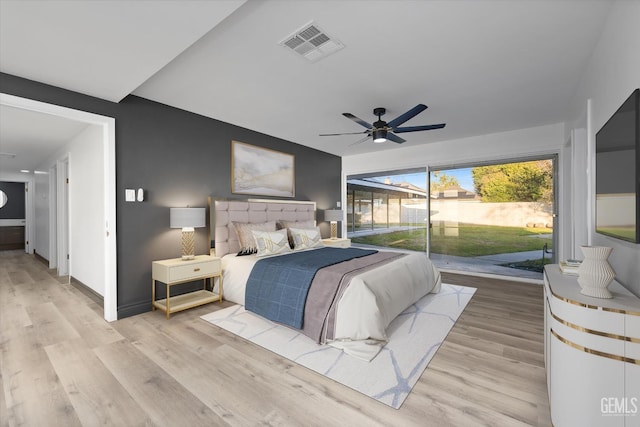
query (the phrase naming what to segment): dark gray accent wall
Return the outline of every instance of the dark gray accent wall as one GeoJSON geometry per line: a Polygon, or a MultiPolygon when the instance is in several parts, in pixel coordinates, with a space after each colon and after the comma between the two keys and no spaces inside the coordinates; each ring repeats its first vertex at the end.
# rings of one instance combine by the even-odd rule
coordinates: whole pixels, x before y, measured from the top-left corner
{"type": "Polygon", "coordinates": [[[4,207],[0,208],[0,219],[25,219],[25,182],[16,182],[0,181],[0,188],[7,196],[7,203],[4,207]]]}
{"type": "MultiPolygon", "coordinates": [[[[118,104],[6,74],[0,73],[0,92],[116,118],[116,195],[118,270],[118,317],[121,318],[151,310],[151,264],[153,260],[179,257],[181,231],[169,228],[169,207],[206,207],[208,195],[225,198],[243,198],[231,194],[231,141],[235,140],[295,155],[296,200],[315,200],[319,211],[330,208],[341,198],[341,161],[339,157],[284,140],[131,95],[118,104]],[[124,202],[125,188],[144,188],[145,202],[124,202]]],[[[196,229],[196,254],[208,253],[207,229],[196,229]]],[[[328,225],[319,222],[324,235],[328,235],[328,225]]],[[[320,212],[318,221],[323,220],[320,212]]]]}

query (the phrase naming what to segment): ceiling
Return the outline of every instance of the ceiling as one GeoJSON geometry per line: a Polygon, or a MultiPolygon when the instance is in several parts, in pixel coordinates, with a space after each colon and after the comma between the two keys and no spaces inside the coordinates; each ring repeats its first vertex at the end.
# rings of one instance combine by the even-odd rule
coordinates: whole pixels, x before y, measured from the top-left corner
{"type": "MultiPolygon", "coordinates": [[[[596,45],[613,2],[604,0],[440,1],[304,1],[276,0],[174,1],[26,1],[0,0],[0,71],[117,102],[132,94],[341,156],[391,149],[561,122],[573,118],[565,117],[583,71],[596,45]],[[347,111],[366,121],[374,122],[373,107],[386,107],[388,121],[422,102],[430,108],[407,122],[407,126],[447,122],[445,129],[402,134],[405,144],[367,142],[351,146],[360,136],[319,137],[319,133],[358,132],[365,129],[341,115],[347,111]],[[286,37],[312,21],[345,48],[312,63],[279,44],[286,37]]],[[[0,130],[11,117],[3,108],[0,130]]]]}
{"type": "Polygon", "coordinates": [[[59,148],[69,143],[72,139],[86,128],[89,124],[42,113],[29,111],[0,104],[0,153],[11,153],[15,158],[0,155],[0,170],[8,172],[17,172],[23,169],[32,172],[59,148]]]}

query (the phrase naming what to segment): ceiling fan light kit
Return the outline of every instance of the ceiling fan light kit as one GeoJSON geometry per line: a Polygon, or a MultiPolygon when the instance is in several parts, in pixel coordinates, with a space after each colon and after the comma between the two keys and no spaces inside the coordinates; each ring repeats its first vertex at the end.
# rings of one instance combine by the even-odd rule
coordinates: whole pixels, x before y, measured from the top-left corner
{"type": "Polygon", "coordinates": [[[387,130],[385,129],[374,129],[373,132],[373,142],[376,143],[382,143],[387,141],[387,130]]]}
{"type": "MultiPolygon", "coordinates": [[[[440,129],[446,127],[445,123],[430,125],[398,127],[428,108],[425,104],[419,104],[418,105],[404,113],[387,123],[380,118],[386,113],[386,109],[381,107],[376,108],[372,111],[379,119],[372,124],[361,119],[350,113],[343,113],[344,116],[366,128],[364,132],[357,132],[354,134],[367,134],[364,138],[351,145],[358,144],[364,142],[372,137],[374,143],[382,143],[390,140],[396,143],[404,143],[406,140],[394,134],[401,133],[440,129]]],[[[320,136],[329,136],[350,135],[355,133],[344,133],[320,134],[320,136]]]]}

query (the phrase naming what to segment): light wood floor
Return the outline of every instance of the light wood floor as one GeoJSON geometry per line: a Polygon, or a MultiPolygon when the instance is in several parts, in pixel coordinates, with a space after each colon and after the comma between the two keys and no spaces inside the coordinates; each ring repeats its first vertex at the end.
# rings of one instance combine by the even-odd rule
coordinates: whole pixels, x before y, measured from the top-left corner
{"type": "Polygon", "coordinates": [[[445,274],[445,282],[473,286],[479,289],[401,408],[396,410],[204,322],[198,317],[221,307],[216,303],[179,313],[167,321],[161,312],[150,312],[107,324],[102,317],[102,308],[76,288],[60,281],[39,260],[18,251],[0,251],[0,426],[53,426],[100,425],[129,426],[146,425],[169,426],[265,425],[344,426],[467,426],[550,425],[548,401],[543,362],[543,315],[542,286],[445,274]]]}

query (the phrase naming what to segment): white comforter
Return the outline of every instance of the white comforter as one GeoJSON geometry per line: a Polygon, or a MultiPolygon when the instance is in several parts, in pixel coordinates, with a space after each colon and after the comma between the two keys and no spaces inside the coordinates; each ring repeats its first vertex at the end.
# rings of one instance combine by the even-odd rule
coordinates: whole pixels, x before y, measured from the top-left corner
{"type": "MultiPolygon", "coordinates": [[[[336,338],[328,344],[341,349],[346,353],[368,361],[374,358],[387,341],[386,329],[390,322],[406,308],[430,292],[439,292],[441,282],[440,273],[424,253],[410,253],[405,256],[354,277],[338,303],[336,318],[336,338]]],[[[223,281],[223,298],[244,306],[245,300],[245,286],[253,266],[258,259],[255,255],[237,257],[234,253],[222,257],[223,281]]]]}

